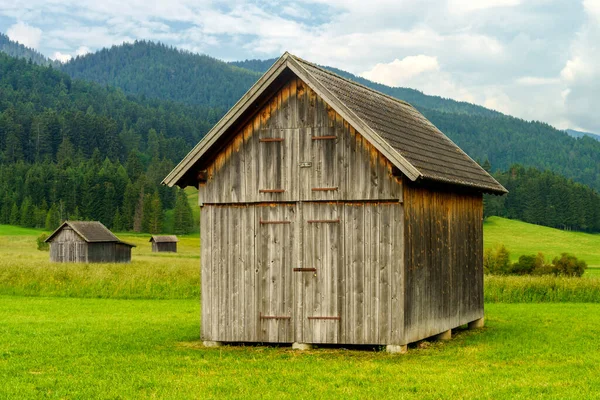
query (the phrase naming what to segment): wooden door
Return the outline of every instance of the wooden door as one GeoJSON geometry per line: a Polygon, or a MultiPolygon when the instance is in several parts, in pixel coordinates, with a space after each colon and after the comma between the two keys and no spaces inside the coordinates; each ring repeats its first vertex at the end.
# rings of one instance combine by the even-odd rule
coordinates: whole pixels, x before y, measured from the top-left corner
{"type": "Polygon", "coordinates": [[[256,260],[257,276],[256,282],[259,306],[259,322],[258,340],[266,342],[294,342],[294,314],[296,309],[293,288],[293,269],[297,263],[299,243],[296,232],[297,224],[296,212],[297,208],[295,204],[272,204],[257,207],[257,256],[256,260]]]}
{"type": "Polygon", "coordinates": [[[340,274],[342,262],[341,215],[341,206],[336,203],[301,203],[302,215],[300,226],[301,234],[301,266],[294,271],[298,274],[297,283],[297,291],[300,295],[296,320],[297,332],[296,341],[308,343],[337,343],[340,337],[341,315],[339,296],[340,274]]]}

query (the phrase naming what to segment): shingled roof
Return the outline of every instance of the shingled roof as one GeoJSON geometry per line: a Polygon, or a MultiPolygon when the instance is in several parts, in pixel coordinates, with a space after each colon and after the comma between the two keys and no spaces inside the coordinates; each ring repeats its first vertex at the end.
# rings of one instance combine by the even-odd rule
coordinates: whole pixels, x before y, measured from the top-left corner
{"type": "Polygon", "coordinates": [[[216,141],[233,123],[284,70],[289,69],[308,85],[410,179],[414,181],[423,179],[470,187],[486,192],[500,194],[507,193],[506,189],[500,184],[410,104],[361,85],[292,55],[286,52],[223,118],[162,182],[170,186],[181,183],[183,175],[214,145],[216,141]]]}
{"type": "Polygon", "coordinates": [[[152,235],[152,236],[149,241],[150,242],[155,241],[153,242],[160,243],[171,243],[178,242],[178,240],[177,236],[173,235],[161,235],[163,236],[152,235]]]}
{"type": "Polygon", "coordinates": [[[128,243],[122,241],[117,237],[107,228],[101,223],[97,221],[65,221],[45,240],[48,242],[59,232],[66,226],[68,226],[76,232],[82,239],[88,243],[121,243],[135,248],[135,245],[128,243]]]}

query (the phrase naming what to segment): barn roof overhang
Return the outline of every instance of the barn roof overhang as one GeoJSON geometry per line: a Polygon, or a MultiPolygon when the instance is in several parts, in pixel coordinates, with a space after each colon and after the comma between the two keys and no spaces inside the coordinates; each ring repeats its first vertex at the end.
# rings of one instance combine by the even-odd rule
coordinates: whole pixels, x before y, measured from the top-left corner
{"type": "Polygon", "coordinates": [[[130,247],[136,247],[136,245],[122,241],[108,230],[104,225],[99,222],[93,221],[64,221],[54,232],[49,235],[45,242],[49,242],[63,229],[68,226],[70,228],[87,243],[117,243],[126,245],[130,247]],[[90,238],[88,232],[80,226],[81,224],[94,225],[94,229],[96,233],[100,232],[102,238],[90,238]]]}
{"type": "MultiPolygon", "coordinates": [[[[488,193],[503,194],[507,192],[497,181],[484,172],[489,178],[489,182],[482,183],[447,179],[443,176],[433,176],[420,170],[386,140],[370,125],[357,114],[354,109],[339,98],[314,75],[317,67],[286,52],[270,68],[183,159],[161,182],[170,187],[177,185],[181,187],[197,186],[199,173],[209,161],[213,159],[232,137],[270,98],[273,94],[294,76],[298,77],[351,125],[411,181],[435,181],[468,187],[488,193]]],[[[350,81],[347,82],[352,85],[365,89],[385,98],[389,102],[399,102],[412,107],[405,102],[382,94],[350,81]]],[[[446,138],[448,145],[483,171],[478,165],[452,142],[446,138]]],[[[321,69],[319,73],[331,74],[340,79],[345,79],[321,69]]],[[[439,134],[444,135],[429,123],[439,134]]]]}

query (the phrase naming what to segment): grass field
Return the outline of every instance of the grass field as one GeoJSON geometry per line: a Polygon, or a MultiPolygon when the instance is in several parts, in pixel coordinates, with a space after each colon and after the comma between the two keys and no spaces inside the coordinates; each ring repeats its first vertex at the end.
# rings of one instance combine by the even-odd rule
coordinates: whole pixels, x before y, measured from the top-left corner
{"type": "Polygon", "coordinates": [[[444,343],[431,342],[420,348],[412,347],[407,355],[389,355],[383,352],[370,350],[319,349],[299,354],[287,348],[265,347],[227,347],[215,349],[203,348],[199,342],[199,303],[192,300],[120,300],[16,297],[0,297],[0,398],[254,398],[491,398],[496,399],[567,398],[578,399],[596,397],[600,388],[600,376],[597,372],[600,361],[600,305],[580,304],[495,304],[486,306],[486,329],[479,331],[458,331],[452,341],[444,343]]]}
{"type": "Polygon", "coordinates": [[[492,247],[502,243],[510,250],[512,261],[517,261],[519,256],[526,254],[535,254],[541,252],[551,259],[565,252],[574,254],[579,258],[585,260],[590,268],[585,275],[600,276],[600,234],[590,234],[578,232],[564,231],[497,217],[490,217],[484,221],[484,248],[492,247]]]}
{"type": "MultiPolygon", "coordinates": [[[[179,254],[152,253],[148,235],[117,234],[122,239],[135,244],[132,263],[91,265],[50,263],[47,252],[36,251],[35,239],[42,231],[0,225],[0,398],[26,398],[330,398],[509,398],[594,398],[600,390],[600,376],[597,369],[600,358],[600,303],[600,279],[554,278],[486,277],[486,328],[479,331],[458,330],[450,343],[427,342],[411,347],[407,355],[389,355],[375,349],[321,349],[299,353],[284,347],[242,347],[204,348],[199,341],[200,304],[199,235],[180,237],[179,254]]],[[[504,243],[516,258],[521,254],[543,251],[550,257],[566,250],[599,265],[600,236],[551,230],[508,220],[493,218],[485,223],[485,246],[504,243]]]]}

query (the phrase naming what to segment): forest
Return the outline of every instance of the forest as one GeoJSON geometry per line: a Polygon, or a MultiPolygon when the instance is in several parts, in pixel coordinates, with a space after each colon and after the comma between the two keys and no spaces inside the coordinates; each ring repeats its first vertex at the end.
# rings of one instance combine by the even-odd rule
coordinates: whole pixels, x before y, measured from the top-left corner
{"type": "Polygon", "coordinates": [[[543,171],[518,165],[514,165],[505,172],[498,172],[493,175],[501,184],[509,190],[509,194],[505,196],[485,195],[484,200],[484,210],[485,216],[498,216],[566,230],[573,230],[589,232],[600,232],[600,194],[589,187],[549,171],[543,171]]]}
{"type": "MultiPolygon", "coordinates": [[[[108,226],[118,229],[151,232],[164,232],[164,210],[174,209],[179,204],[176,217],[191,215],[187,201],[180,201],[185,195],[160,185],[160,181],[217,120],[216,110],[198,106],[193,107],[156,100],[143,100],[126,95],[119,90],[72,79],[67,75],[50,67],[37,66],[30,61],[0,55],[0,189],[1,197],[0,223],[13,223],[18,225],[54,228],[62,219],[69,218],[100,220],[108,226]]],[[[187,232],[193,228],[188,221],[182,225],[187,232]]]]}

